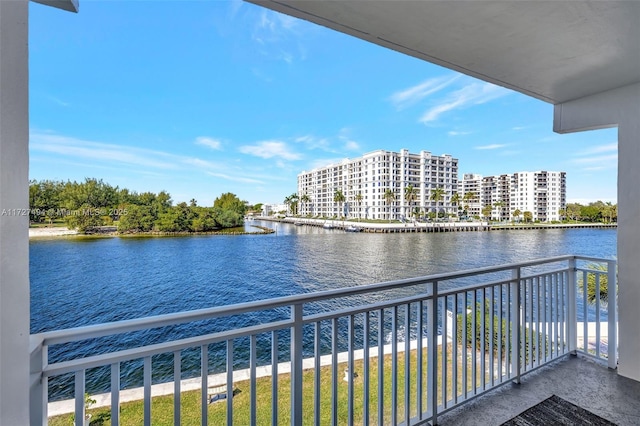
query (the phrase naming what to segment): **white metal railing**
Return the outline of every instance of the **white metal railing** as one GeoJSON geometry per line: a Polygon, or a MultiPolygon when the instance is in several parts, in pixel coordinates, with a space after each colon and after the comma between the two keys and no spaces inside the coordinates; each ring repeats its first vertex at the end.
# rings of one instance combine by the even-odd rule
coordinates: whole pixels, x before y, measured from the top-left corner
{"type": "Polygon", "coordinates": [[[436,424],[438,416],[502,384],[519,381],[521,376],[569,353],[579,353],[607,361],[610,368],[616,368],[616,285],[609,285],[608,304],[596,296],[593,306],[583,302],[590,293],[599,295],[607,283],[616,283],[616,261],[578,256],[565,256],[293,296],[261,301],[43,333],[31,336],[31,425],[47,425],[49,382],[68,374],[73,375],[75,425],[82,425],[85,414],[85,392],[88,379],[100,366],[109,377],[101,392],[109,393],[111,424],[120,425],[123,365],[134,360],[142,364],[141,394],[144,425],[152,424],[152,359],[160,355],[163,369],[173,374],[160,380],[173,381],[173,424],[181,423],[181,393],[185,366],[199,359],[201,424],[232,424],[234,420],[247,424],[286,424],[299,425],[306,424],[436,424]],[[76,345],[108,338],[111,345],[130,333],[188,324],[194,335],[158,342],[141,339],[139,344],[103,353],[104,345],[88,345],[82,356],[61,360],[49,359],[50,349],[76,345]],[[208,387],[226,385],[227,396],[223,411],[215,412],[209,402],[208,387]],[[257,394],[259,364],[268,364],[269,396],[257,394]],[[242,388],[244,406],[233,395],[234,385],[242,388]],[[244,315],[251,319],[238,328],[231,323],[244,315]],[[245,370],[247,380],[237,383],[238,369],[245,370]],[[212,379],[215,369],[222,369],[223,379],[212,379]]]}

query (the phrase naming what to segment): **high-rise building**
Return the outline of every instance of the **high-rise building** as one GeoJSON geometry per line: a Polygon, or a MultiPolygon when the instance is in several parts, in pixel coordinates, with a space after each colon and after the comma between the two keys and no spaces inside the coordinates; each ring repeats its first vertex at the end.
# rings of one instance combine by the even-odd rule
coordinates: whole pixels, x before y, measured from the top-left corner
{"type": "Polygon", "coordinates": [[[380,150],[374,151],[355,159],[345,159],[338,163],[308,171],[304,171],[298,175],[299,214],[312,216],[378,219],[408,219],[412,216],[423,216],[431,212],[443,214],[455,213],[458,208],[452,205],[452,196],[458,192],[458,160],[448,155],[436,156],[425,150],[415,155],[404,149],[399,152],[380,150]]]}
{"type": "Polygon", "coordinates": [[[531,220],[535,221],[548,222],[561,220],[561,210],[566,208],[566,172],[535,171],[484,177],[476,174],[465,174],[459,186],[459,196],[468,215],[486,218],[493,220],[523,220],[526,213],[531,215],[531,220]],[[475,196],[466,195],[470,193],[475,196]]]}
{"type": "Polygon", "coordinates": [[[481,196],[482,192],[482,175],[476,174],[464,174],[462,180],[458,186],[459,192],[460,207],[464,216],[473,217],[480,217],[482,208],[481,196]]]}
{"type": "Polygon", "coordinates": [[[488,212],[490,205],[491,209],[490,217],[494,220],[507,221],[511,218],[510,209],[511,181],[512,175],[503,174],[498,176],[490,176],[482,178],[482,188],[481,199],[482,205],[481,212],[486,207],[488,212]]]}
{"type": "Polygon", "coordinates": [[[536,171],[538,172],[521,172],[513,174],[511,185],[511,212],[518,210],[524,215],[525,212],[531,212],[533,220],[545,222],[557,221],[561,219],[560,210],[566,209],[566,172],[560,172],[536,171]]]}

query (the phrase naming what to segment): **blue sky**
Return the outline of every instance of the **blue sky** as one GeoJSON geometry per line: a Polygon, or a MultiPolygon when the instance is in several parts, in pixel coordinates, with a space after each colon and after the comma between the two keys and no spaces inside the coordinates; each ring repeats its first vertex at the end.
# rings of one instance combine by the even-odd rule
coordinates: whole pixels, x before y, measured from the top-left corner
{"type": "Polygon", "coordinates": [[[568,202],[616,201],[617,131],[613,129],[564,135],[552,133],[553,108],[549,104],[327,29],[238,1],[81,1],[79,15],[30,3],[30,175],[32,179],[80,180],[90,176],[137,192],[167,190],[176,203],[196,198],[199,205],[210,205],[219,194],[229,191],[252,203],[278,203],[295,191],[298,172],[379,149],[450,154],[459,159],[459,179],[464,172],[491,175],[521,171],[566,170],[568,202]]]}

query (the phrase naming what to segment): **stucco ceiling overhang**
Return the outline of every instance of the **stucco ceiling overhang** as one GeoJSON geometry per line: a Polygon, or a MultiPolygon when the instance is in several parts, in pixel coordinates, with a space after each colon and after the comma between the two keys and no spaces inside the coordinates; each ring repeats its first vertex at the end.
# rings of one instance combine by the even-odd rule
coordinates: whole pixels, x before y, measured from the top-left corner
{"type": "Polygon", "coordinates": [[[473,1],[389,0],[385,1],[363,0],[332,1],[302,0],[248,0],[270,9],[313,22],[362,39],[526,94],[551,103],[556,104],[640,82],[640,1],[473,1]]]}

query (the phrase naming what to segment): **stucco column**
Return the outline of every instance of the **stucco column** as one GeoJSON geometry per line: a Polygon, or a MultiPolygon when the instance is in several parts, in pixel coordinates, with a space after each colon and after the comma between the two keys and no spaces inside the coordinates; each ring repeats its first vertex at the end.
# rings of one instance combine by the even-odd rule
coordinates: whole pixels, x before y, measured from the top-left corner
{"type": "Polygon", "coordinates": [[[619,295],[618,293],[619,313],[619,374],[640,381],[640,194],[640,117],[640,84],[638,87],[635,107],[621,123],[618,132],[618,232],[617,236],[619,295]]]}
{"type": "Polygon", "coordinates": [[[618,126],[618,231],[617,235],[618,281],[619,357],[618,372],[622,375],[640,381],[640,205],[640,84],[635,84],[555,106],[554,130],[563,133],[618,126]]]}
{"type": "Polygon", "coordinates": [[[30,325],[28,242],[28,154],[28,0],[0,1],[0,425],[29,425],[29,396],[28,392],[29,376],[29,357],[28,348],[30,325]]]}

